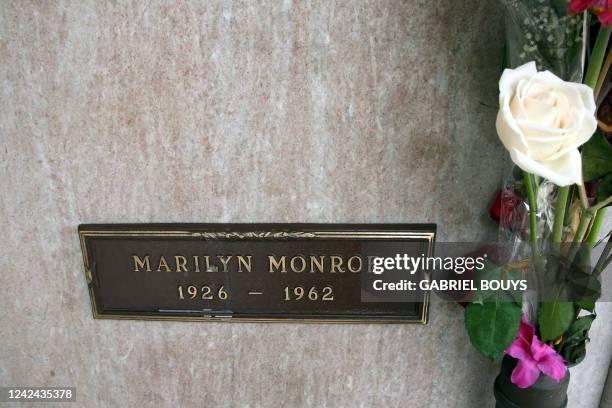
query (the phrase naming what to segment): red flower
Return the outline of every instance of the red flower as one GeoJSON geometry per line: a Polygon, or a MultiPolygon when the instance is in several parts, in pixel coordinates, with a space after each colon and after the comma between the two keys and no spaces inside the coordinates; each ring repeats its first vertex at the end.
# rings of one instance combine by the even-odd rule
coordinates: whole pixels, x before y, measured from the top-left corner
{"type": "Polygon", "coordinates": [[[599,1],[597,0],[571,0],[571,1],[568,7],[568,12],[572,15],[580,13],[594,6],[599,1]]]}
{"type": "Polygon", "coordinates": [[[492,218],[500,223],[502,227],[511,229],[516,226],[517,216],[518,211],[517,206],[521,203],[521,199],[511,190],[507,190],[499,192],[494,202],[489,211],[492,218]]]}
{"type": "Polygon", "coordinates": [[[608,9],[606,10],[601,12],[597,14],[598,18],[602,24],[603,26],[608,27],[612,25],[612,9],[608,9]]]}
{"type": "Polygon", "coordinates": [[[583,12],[588,9],[590,9],[595,13],[602,24],[606,27],[612,25],[612,0],[571,0],[571,1],[568,7],[568,13],[572,15],[583,12]]]}

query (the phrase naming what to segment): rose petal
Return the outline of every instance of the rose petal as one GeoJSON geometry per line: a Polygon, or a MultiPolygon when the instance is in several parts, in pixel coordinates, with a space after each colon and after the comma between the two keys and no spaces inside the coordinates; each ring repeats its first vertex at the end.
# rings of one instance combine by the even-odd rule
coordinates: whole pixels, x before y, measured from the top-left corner
{"type": "Polygon", "coordinates": [[[521,87],[525,80],[520,80],[518,84],[515,92],[509,101],[509,108],[512,113],[513,117],[516,121],[523,119],[523,120],[527,117],[527,113],[523,106],[523,102],[522,98],[521,87]]]}
{"type": "Polygon", "coordinates": [[[527,142],[526,142],[518,125],[508,108],[502,108],[498,113],[496,121],[496,129],[500,140],[506,149],[510,151],[515,149],[525,153],[523,154],[528,154],[529,150],[527,142]]]}
{"type": "Polygon", "coordinates": [[[537,123],[519,119],[517,122],[521,129],[524,133],[527,141],[529,144],[533,141],[545,143],[548,142],[563,143],[567,138],[566,134],[568,130],[564,129],[558,129],[547,127],[544,125],[537,123]]]}
{"type": "Polygon", "coordinates": [[[510,152],[512,160],[516,164],[523,170],[545,178],[559,186],[564,186],[572,184],[582,184],[582,168],[580,152],[577,149],[573,149],[555,160],[541,161],[537,161],[520,152],[518,149],[512,149],[510,152]]]}
{"type": "Polygon", "coordinates": [[[521,97],[522,93],[521,89],[531,77],[537,73],[536,63],[532,61],[514,69],[505,69],[499,82],[499,87],[500,91],[499,100],[500,109],[498,113],[496,125],[499,137],[508,150],[510,145],[526,153],[530,151],[522,133],[516,122],[516,118],[521,116],[522,109],[519,107],[512,108],[510,104],[515,104],[522,105],[521,97]]]}
{"type": "Polygon", "coordinates": [[[572,83],[572,87],[580,97],[586,110],[590,115],[595,116],[596,110],[596,106],[593,92],[592,88],[584,84],[576,83],[572,83]]]}
{"type": "Polygon", "coordinates": [[[583,126],[581,131],[575,133],[574,137],[572,138],[567,137],[562,146],[557,152],[547,157],[546,161],[552,161],[556,160],[574,150],[577,150],[577,147],[583,144],[590,139],[593,135],[597,127],[597,123],[595,118],[590,118],[582,121],[583,126]]]}
{"type": "Polygon", "coordinates": [[[539,137],[528,137],[529,134],[533,135],[532,130],[531,129],[538,126],[531,126],[534,124],[527,124],[520,122],[521,128],[526,136],[525,138],[529,147],[530,156],[533,160],[540,161],[547,161],[559,152],[563,148],[567,138],[566,136],[559,136],[549,133],[545,130],[539,133],[539,137]]]}
{"type": "Polygon", "coordinates": [[[511,376],[511,380],[517,387],[522,388],[527,388],[534,384],[537,380],[540,374],[540,371],[535,361],[533,360],[519,360],[516,366],[513,370],[511,376]]]}
{"type": "Polygon", "coordinates": [[[567,137],[563,144],[563,147],[556,153],[550,156],[547,160],[555,160],[564,155],[568,152],[575,149],[581,145],[587,142],[594,134],[597,128],[597,122],[594,116],[589,115],[582,118],[581,123],[582,126],[580,130],[574,132],[573,137],[567,137]]]}
{"type": "Polygon", "coordinates": [[[502,74],[499,83],[500,96],[509,93],[513,93],[513,90],[518,81],[523,78],[529,78],[537,73],[536,63],[532,61],[525,64],[514,69],[505,69],[502,74]]]}
{"type": "Polygon", "coordinates": [[[603,11],[597,14],[597,16],[601,23],[606,27],[608,27],[612,25],[612,11],[607,10],[609,11],[603,11]]]}
{"type": "Polygon", "coordinates": [[[572,0],[568,6],[568,13],[571,14],[575,14],[580,13],[591,7],[595,4],[597,0],[572,0]]]}
{"type": "Polygon", "coordinates": [[[526,96],[524,102],[524,109],[527,115],[527,122],[537,123],[541,126],[551,129],[557,129],[560,127],[555,124],[559,115],[559,109],[549,103],[533,96],[526,96]]]}

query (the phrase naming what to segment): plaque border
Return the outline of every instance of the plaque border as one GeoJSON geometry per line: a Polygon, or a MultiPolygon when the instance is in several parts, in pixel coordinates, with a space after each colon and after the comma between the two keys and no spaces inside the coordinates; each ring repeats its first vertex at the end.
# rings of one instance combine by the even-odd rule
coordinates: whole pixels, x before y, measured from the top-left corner
{"type": "Polygon", "coordinates": [[[423,291],[423,299],[420,303],[420,317],[416,319],[400,319],[386,316],[357,319],[310,318],[272,317],[195,316],[180,316],[103,314],[98,311],[89,259],[88,238],[103,237],[158,237],[199,238],[213,240],[270,240],[277,241],[288,240],[331,239],[395,239],[427,241],[429,257],[433,255],[437,226],[433,224],[272,224],[80,224],[78,230],[86,281],[90,298],[93,319],[130,320],[174,321],[257,323],[284,323],[367,324],[378,323],[401,324],[417,324],[426,325],[428,321],[430,291],[423,291]]]}

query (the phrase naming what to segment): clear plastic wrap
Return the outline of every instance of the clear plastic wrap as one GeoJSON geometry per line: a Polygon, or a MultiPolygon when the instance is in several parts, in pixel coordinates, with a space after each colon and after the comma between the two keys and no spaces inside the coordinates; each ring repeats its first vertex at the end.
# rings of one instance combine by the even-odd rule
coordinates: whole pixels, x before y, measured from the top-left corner
{"type": "Polygon", "coordinates": [[[568,16],[568,0],[502,0],[506,13],[506,67],[514,68],[530,61],[535,61],[539,70],[549,70],[564,80],[576,82],[581,82],[584,62],[584,52],[583,41],[584,25],[582,16],[568,16]]]}

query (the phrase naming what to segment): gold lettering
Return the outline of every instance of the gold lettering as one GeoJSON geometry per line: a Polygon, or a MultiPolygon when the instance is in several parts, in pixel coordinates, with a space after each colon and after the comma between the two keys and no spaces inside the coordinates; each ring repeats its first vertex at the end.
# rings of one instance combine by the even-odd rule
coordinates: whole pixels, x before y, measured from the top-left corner
{"type": "Polygon", "coordinates": [[[210,263],[210,256],[204,256],[205,264],[205,268],[203,269],[207,272],[216,272],[218,271],[216,267],[216,266],[213,268],[210,263]]]}
{"type": "Polygon", "coordinates": [[[272,255],[268,255],[269,261],[269,272],[272,273],[274,272],[273,267],[275,268],[278,273],[279,268],[281,268],[280,272],[283,273],[287,273],[286,269],[285,258],[287,257],[283,256],[281,257],[280,261],[277,261],[275,257],[272,255]]]}
{"type": "Polygon", "coordinates": [[[182,256],[175,256],[176,272],[188,272],[187,267],[186,265],[187,261],[186,257],[182,256]]]}
{"type": "MultiPolygon", "coordinates": [[[[357,254],[347,258],[337,255],[268,255],[269,273],[285,273],[289,272],[300,273],[307,271],[311,273],[342,273],[349,272],[353,273],[370,272],[373,257],[363,258],[357,254]],[[289,256],[289,262],[286,261],[289,256]]],[[[239,273],[246,272],[251,273],[253,266],[253,255],[210,255],[192,256],[174,255],[172,267],[165,256],[161,255],[157,264],[156,271],[177,272],[220,272],[229,273],[232,268],[236,268],[239,273]],[[193,257],[193,267],[190,263],[189,257],[193,257]]],[[[132,255],[133,267],[134,272],[146,271],[151,272],[152,268],[150,255],[132,255]]]]}
{"type": "Polygon", "coordinates": [[[292,257],[290,262],[290,266],[293,272],[298,273],[300,273],[304,271],[306,267],[306,263],[305,259],[301,256],[296,256],[292,257]],[[298,260],[301,262],[301,268],[297,269],[295,261],[298,260]]]}
{"type": "Polygon", "coordinates": [[[342,273],[346,271],[342,269],[342,267],[343,259],[339,256],[332,256],[330,257],[331,261],[331,268],[330,272],[333,273],[339,272],[342,273]]]}
{"type": "Polygon", "coordinates": [[[361,271],[362,267],[362,261],[360,257],[358,256],[353,256],[349,258],[347,264],[349,271],[354,273],[358,273],[361,271]],[[358,268],[354,269],[352,266],[352,262],[355,258],[358,262],[358,268]]]}
{"type": "Polygon", "coordinates": [[[242,267],[243,265],[247,271],[251,273],[252,267],[251,259],[253,257],[249,255],[245,257],[248,261],[249,262],[245,261],[244,256],[237,256],[238,262],[238,272],[243,272],[242,267]]]}
{"type": "Polygon", "coordinates": [[[224,257],[219,255],[219,256],[216,257],[222,262],[223,268],[223,272],[229,272],[228,267],[228,265],[232,257],[233,256],[229,255],[224,258],[224,257]]]}
{"type": "Polygon", "coordinates": [[[320,273],[323,273],[324,265],[324,256],[319,256],[317,261],[317,256],[310,256],[310,271],[311,273],[315,273],[315,265],[320,273]]]}
{"type": "Polygon", "coordinates": [[[166,272],[171,272],[171,270],[168,265],[164,257],[162,256],[161,256],[158,263],[157,272],[161,272],[161,271],[162,266],[164,268],[166,272]]]}
{"type": "Polygon", "coordinates": [[[146,272],[151,272],[149,255],[145,256],[144,260],[140,259],[137,255],[133,255],[134,267],[134,272],[137,272],[146,265],[146,272]]]}

